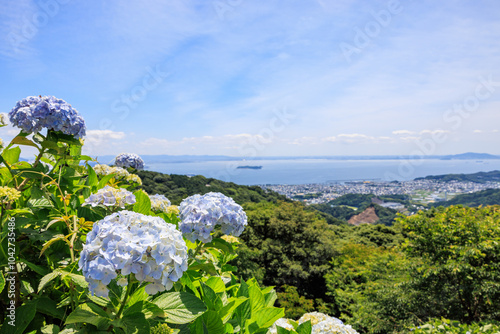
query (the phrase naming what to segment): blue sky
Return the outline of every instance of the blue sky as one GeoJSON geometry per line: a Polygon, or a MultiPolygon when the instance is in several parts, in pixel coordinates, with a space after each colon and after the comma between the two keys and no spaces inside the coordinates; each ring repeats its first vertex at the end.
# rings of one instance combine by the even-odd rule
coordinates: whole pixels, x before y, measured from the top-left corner
{"type": "MultiPolygon", "coordinates": [[[[141,154],[221,154],[235,156],[320,155],[386,155],[453,154],[471,151],[500,154],[500,4],[497,0],[472,1],[449,0],[437,1],[316,0],[260,1],[238,0],[176,0],[166,1],[0,0],[2,7],[0,15],[0,112],[9,112],[18,100],[31,95],[53,95],[72,104],[86,120],[88,132],[84,151],[94,156],[130,152],[141,154]]],[[[7,127],[0,129],[0,137],[7,141],[18,131],[7,127]]]]}

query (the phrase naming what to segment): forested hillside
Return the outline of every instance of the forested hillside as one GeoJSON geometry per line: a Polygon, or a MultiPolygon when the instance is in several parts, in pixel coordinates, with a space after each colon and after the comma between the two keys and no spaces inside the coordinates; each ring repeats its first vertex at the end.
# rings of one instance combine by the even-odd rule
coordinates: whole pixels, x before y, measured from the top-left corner
{"type": "Polygon", "coordinates": [[[142,189],[151,194],[164,194],[173,204],[178,205],[183,198],[196,194],[204,194],[210,192],[219,192],[231,197],[239,204],[250,202],[257,203],[263,201],[275,202],[279,200],[282,201],[291,201],[284,196],[272,191],[265,191],[261,188],[257,186],[242,186],[234,183],[226,182],[211,178],[207,178],[200,175],[194,176],[178,175],[174,174],[170,175],[151,171],[139,171],[138,174],[141,178],[143,183],[142,189]]]}
{"type": "Polygon", "coordinates": [[[500,205],[500,189],[488,189],[481,191],[477,192],[468,194],[462,194],[458,195],[452,199],[447,201],[441,201],[433,203],[432,202],[432,206],[443,206],[447,207],[453,205],[462,205],[470,207],[476,207],[482,205],[500,205]]]}
{"type": "MultiPolygon", "coordinates": [[[[148,193],[163,193],[177,205],[181,198],[196,193],[219,191],[232,197],[243,206],[248,218],[248,226],[239,238],[238,256],[232,263],[238,270],[237,274],[244,279],[254,277],[265,286],[275,286],[278,293],[277,305],[286,308],[286,317],[295,318],[306,312],[319,311],[338,316],[362,333],[407,333],[419,326],[436,326],[451,323],[447,319],[457,320],[456,330],[448,333],[464,333],[481,327],[479,321],[493,323],[500,320],[500,308],[496,301],[500,300],[500,207],[472,208],[456,207],[436,208],[408,217],[401,215],[395,219],[393,227],[381,224],[353,226],[342,222],[353,212],[370,206],[379,207],[370,202],[373,195],[348,195],[322,206],[306,206],[297,201],[290,201],[273,192],[266,192],[257,187],[247,187],[198,176],[192,177],[146,172],[141,172],[143,187],[148,193]]],[[[481,329],[478,333],[495,333],[481,329]]],[[[391,225],[395,214],[391,213],[391,225]]]]}
{"type": "Polygon", "coordinates": [[[500,171],[496,170],[496,171],[485,172],[481,172],[469,174],[452,174],[436,175],[432,175],[414,179],[416,180],[420,180],[422,179],[440,181],[444,182],[455,181],[467,181],[480,183],[489,182],[487,181],[496,182],[500,182],[500,171]]]}

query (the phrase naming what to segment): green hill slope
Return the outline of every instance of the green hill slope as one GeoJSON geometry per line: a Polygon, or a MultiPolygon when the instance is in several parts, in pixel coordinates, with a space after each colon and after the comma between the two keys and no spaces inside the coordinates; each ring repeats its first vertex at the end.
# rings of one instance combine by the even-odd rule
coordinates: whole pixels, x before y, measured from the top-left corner
{"type": "Polygon", "coordinates": [[[447,201],[442,201],[433,203],[432,206],[442,206],[447,207],[453,205],[462,205],[470,207],[476,207],[480,205],[486,206],[487,205],[496,205],[500,204],[500,189],[489,189],[469,194],[464,194],[458,195],[452,199],[447,201]]]}
{"type": "Polygon", "coordinates": [[[164,194],[174,205],[179,205],[182,199],[195,194],[204,194],[210,192],[219,192],[234,199],[237,203],[242,204],[248,202],[252,202],[257,203],[263,201],[275,202],[280,201],[291,202],[284,196],[272,191],[266,191],[257,186],[244,186],[229,182],[226,182],[211,178],[207,178],[203,176],[199,175],[191,177],[184,175],[178,175],[174,174],[170,175],[151,171],[139,171],[138,174],[141,178],[143,183],[142,188],[149,194],[164,194]]]}

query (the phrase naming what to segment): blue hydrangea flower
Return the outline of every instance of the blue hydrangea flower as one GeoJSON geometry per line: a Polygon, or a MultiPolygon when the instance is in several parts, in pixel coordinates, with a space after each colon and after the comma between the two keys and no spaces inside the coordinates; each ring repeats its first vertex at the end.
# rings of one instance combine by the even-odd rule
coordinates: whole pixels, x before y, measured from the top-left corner
{"type": "MultiPolygon", "coordinates": [[[[155,294],[162,291],[169,290],[173,287],[173,283],[180,279],[187,268],[187,247],[181,233],[176,229],[175,225],[166,223],[163,219],[124,210],[108,216],[94,224],[92,230],[88,234],[79,261],[79,267],[89,285],[90,292],[94,295],[107,297],[109,292],[107,286],[112,280],[120,275],[124,276],[134,274],[135,279],[141,282],[150,282],[146,287],[147,294],[155,294]]],[[[121,277],[117,282],[122,286],[127,285],[128,282],[121,277]]]]}
{"type": "Polygon", "coordinates": [[[63,100],[52,96],[47,96],[41,97],[31,96],[17,102],[15,107],[10,111],[9,116],[10,122],[15,126],[21,128],[24,132],[31,133],[35,133],[39,132],[44,128],[50,130],[59,131],[65,134],[74,136],[76,138],[81,138],[85,136],[86,128],[84,120],[72,106],[63,100]]]}
{"type": "Polygon", "coordinates": [[[223,233],[235,236],[239,236],[243,231],[247,223],[247,217],[241,206],[234,202],[234,200],[220,193],[211,192],[204,195],[195,195],[187,198],[182,201],[179,208],[181,221],[179,224],[179,228],[186,238],[193,242],[197,239],[205,243],[209,242],[213,239],[211,233],[216,225],[220,225],[223,233]]]}
{"type": "Polygon", "coordinates": [[[162,212],[166,213],[168,212],[168,208],[171,206],[171,202],[163,195],[157,194],[153,195],[149,195],[149,198],[151,202],[151,210],[155,212],[162,212]]]}
{"type": "Polygon", "coordinates": [[[109,207],[116,207],[125,208],[126,205],[131,205],[136,203],[135,195],[131,192],[123,188],[114,188],[108,185],[101,189],[95,194],[90,195],[84,202],[83,205],[90,205],[93,207],[100,205],[103,205],[109,207]]]}
{"type": "Polygon", "coordinates": [[[136,154],[130,153],[122,153],[115,158],[115,165],[119,167],[125,167],[123,168],[131,167],[140,170],[144,169],[144,162],[141,157],[136,154]]]}

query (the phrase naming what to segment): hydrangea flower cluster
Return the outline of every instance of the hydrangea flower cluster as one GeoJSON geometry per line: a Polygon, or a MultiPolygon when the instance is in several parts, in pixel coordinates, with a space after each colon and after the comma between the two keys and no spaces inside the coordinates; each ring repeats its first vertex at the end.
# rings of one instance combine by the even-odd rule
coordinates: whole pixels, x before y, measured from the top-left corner
{"type": "Polygon", "coordinates": [[[96,164],[93,168],[97,175],[105,176],[106,175],[115,174],[115,178],[123,178],[126,182],[131,183],[136,183],[140,185],[142,185],[142,181],[138,175],[130,173],[125,169],[120,167],[112,167],[107,165],[101,164],[96,164]]]}
{"type": "Polygon", "coordinates": [[[170,205],[171,207],[171,203],[164,195],[156,194],[154,195],[149,195],[149,198],[151,202],[151,210],[155,212],[162,212],[167,213],[169,210],[170,205]]]}
{"type": "Polygon", "coordinates": [[[144,169],[144,162],[141,157],[136,154],[128,153],[122,153],[115,158],[115,165],[119,167],[125,167],[123,168],[131,167],[140,170],[144,169]]]}
{"type": "MultiPolygon", "coordinates": [[[[298,324],[301,324],[309,320],[311,321],[312,329],[311,334],[360,334],[355,330],[349,325],[345,325],[341,320],[327,315],[323,313],[317,312],[305,313],[298,321],[298,324]]],[[[283,318],[279,318],[273,325],[269,330],[267,334],[277,334],[277,326],[290,330],[294,328],[289,319],[283,318]]]]}
{"type": "MultiPolygon", "coordinates": [[[[90,292],[94,295],[107,297],[109,292],[107,285],[120,274],[124,276],[134,273],[135,279],[141,282],[150,282],[146,287],[147,294],[152,294],[171,289],[174,282],[181,278],[183,274],[187,269],[187,247],[181,233],[176,229],[175,225],[166,223],[163,219],[124,210],[108,216],[94,224],[92,231],[87,234],[86,242],[83,248],[79,262],[79,266],[89,285],[90,292]]],[[[118,283],[122,285],[127,285],[127,279],[121,278],[118,283]]]]}
{"type": "Polygon", "coordinates": [[[312,329],[311,334],[360,334],[355,330],[349,325],[345,325],[339,318],[331,317],[323,313],[317,312],[305,313],[298,321],[300,324],[309,320],[311,321],[312,329]]]}
{"type": "Polygon", "coordinates": [[[211,192],[204,195],[194,195],[187,198],[182,201],[179,208],[181,221],[179,224],[179,228],[186,238],[193,242],[199,240],[205,243],[212,241],[211,233],[216,225],[220,225],[222,233],[238,236],[242,233],[247,223],[247,217],[241,206],[234,202],[234,200],[220,193],[211,192]]]}
{"type": "Polygon", "coordinates": [[[81,138],[85,136],[86,128],[84,120],[72,106],[63,100],[52,96],[47,96],[41,97],[31,96],[17,102],[15,107],[10,111],[9,116],[10,122],[24,131],[28,133],[39,132],[44,128],[55,131],[59,131],[65,134],[74,136],[76,138],[81,138]]]}
{"type": "Polygon", "coordinates": [[[100,205],[111,207],[116,207],[125,208],[125,205],[131,205],[136,203],[136,199],[134,194],[127,190],[122,188],[114,188],[108,185],[96,192],[96,194],[91,195],[84,201],[83,205],[90,205],[93,207],[100,205]]]}
{"type": "Polygon", "coordinates": [[[0,203],[8,203],[17,200],[21,195],[21,193],[17,190],[13,188],[5,186],[1,186],[0,189],[0,203]]]}
{"type": "Polygon", "coordinates": [[[294,328],[294,326],[288,321],[290,320],[285,318],[281,318],[275,321],[275,322],[270,329],[269,328],[268,334],[277,334],[277,326],[284,328],[288,330],[293,330],[294,328]]]}

